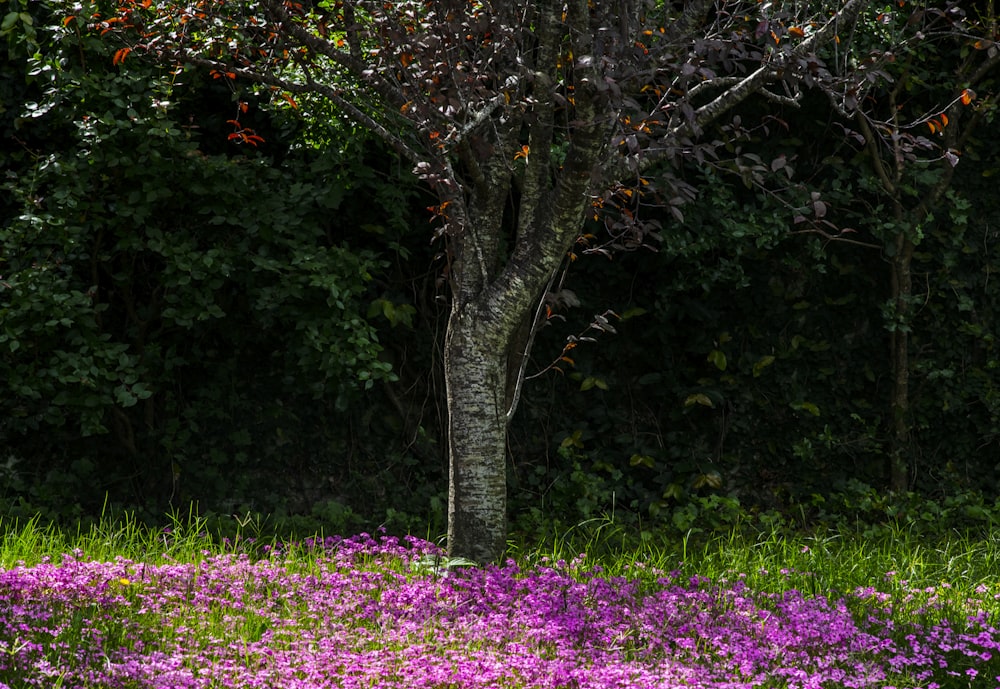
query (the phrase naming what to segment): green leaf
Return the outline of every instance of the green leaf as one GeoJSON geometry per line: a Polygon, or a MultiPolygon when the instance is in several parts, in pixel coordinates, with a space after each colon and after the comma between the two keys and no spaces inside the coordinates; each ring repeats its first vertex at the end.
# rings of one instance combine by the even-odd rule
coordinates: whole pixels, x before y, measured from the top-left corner
{"type": "Polygon", "coordinates": [[[574,447],[580,449],[584,447],[582,440],[582,430],[578,429],[573,432],[573,433],[562,440],[560,444],[560,448],[565,448],[574,447]]]}
{"type": "Polygon", "coordinates": [[[706,487],[713,489],[719,489],[722,485],[722,478],[718,471],[713,471],[701,474],[695,477],[691,486],[696,490],[706,487]]]}
{"type": "Polygon", "coordinates": [[[712,363],[721,371],[725,371],[727,366],[727,359],[724,353],[720,350],[711,350],[706,360],[712,363]]]}
{"type": "Polygon", "coordinates": [[[387,299],[383,299],[381,304],[383,316],[391,323],[395,323],[395,307],[393,303],[387,299]]]}
{"type": "Polygon", "coordinates": [[[652,457],[647,455],[633,454],[630,458],[629,462],[631,467],[642,466],[648,468],[653,468],[656,460],[652,457]]]}
{"type": "Polygon", "coordinates": [[[631,318],[643,315],[647,313],[647,310],[641,307],[633,307],[628,309],[623,313],[621,314],[620,319],[621,321],[625,321],[631,318]]]}
{"type": "Polygon", "coordinates": [[[662,499],[674,499],[679,500],[684,497],[684,488],[682,484],[676,482],[667,486],[662,495],[662,499]]]}
{"type": "Polygon", "coordinates": [[[696,404],[712,408],[716,407],[715,406],[711,399],[705,393],[695,393],[687,397],[684,403],[684,407],[690,407],[696,404]]]}
{"type": "Polygon", "coordinates": [[[820,416],[820,410],[817,405],[811,402],[802,402],[798,403],[794,403],[790,406],[794,409],[807,412],[814,416],[820,416]]]}
{"type": "Polygon", "coordinates": [[[115,398],[122,407],[126,408],[134,406],[139,399],[131,393],[128,389],[123,386],[115,389],[115,398]]]}
{"type": "Polygon", "coordinates": [[[774,363],[776,357],[772,355],[766,355],[754,363],[752,372],[754,378],[759,377],[764,369],[774,363]]]}
{"type": "Polygon", "coordinates": [[[4,18],[0,26],[0,31],[5,32],[9,32],[17,22],[19,18],[19,12],[9,12],[4,18]]]}

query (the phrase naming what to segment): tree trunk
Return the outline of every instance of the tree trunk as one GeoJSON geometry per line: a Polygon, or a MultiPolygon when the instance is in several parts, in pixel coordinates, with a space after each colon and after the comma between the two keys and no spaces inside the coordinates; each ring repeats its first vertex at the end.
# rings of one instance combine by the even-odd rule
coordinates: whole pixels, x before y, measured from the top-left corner
{"type": "Polygon", "coordinates": [[[444,368],[448,405],[449,500],[448,517],[448,553],[450,557],[462,557],[481,563],[495,562],[502,556],[506,545],[506,418],[507,349],[510,337],[505,327],[471,304],[455,306],[450,317],[444,355],[444,368]]]}

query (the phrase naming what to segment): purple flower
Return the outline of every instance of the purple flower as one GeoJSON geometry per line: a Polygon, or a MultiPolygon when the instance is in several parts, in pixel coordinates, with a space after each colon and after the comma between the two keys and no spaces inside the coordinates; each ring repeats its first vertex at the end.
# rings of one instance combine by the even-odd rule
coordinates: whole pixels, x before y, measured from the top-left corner
{"type": "Polygon", "coordinates": [[[728,583],[634,568],[644,579],[612,578],[580,556],[569,563],[545,561],[529,570],[510,562],[498,567],[452,570],[447,577],[421,563],[444,556],[438,547],[418,539],[363,534],[353,538],[328,538],[304,544],[306,556],[292,558],[285,547],[264,550],[262,560],[238,553],[208,555],[198,564],[87,561],[77,552],[59,561],[0,572],[0,686],[50,686],[57,675],[64,687],[244,688],[276,686],[307,689],[379,687],[406,689],[521,687],[534,689],[650,687],[705,689],[746,689],[779,685],[789,689],[878,688],[915,681],[930,689],[953,673],[971,680],[998,667],[1000,636],[986,611],[977,611],[953,626],[938,613],[925,623],[893,615],[894,596],[867,587],[838,600],[792,590],[768,594],[752,590],[744,577],[728,583]]]}

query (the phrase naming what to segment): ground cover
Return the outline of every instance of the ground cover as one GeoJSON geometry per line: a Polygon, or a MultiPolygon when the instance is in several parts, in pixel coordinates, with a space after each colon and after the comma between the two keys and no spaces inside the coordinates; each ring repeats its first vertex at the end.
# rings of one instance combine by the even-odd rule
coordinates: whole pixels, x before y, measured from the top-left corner
{"type": "Polygon", "coordinates": [[[536,688],[687,687],[698,689],[878,687],[1000,687],[1000,585],[996,541],[954,536],[931,545],[900,534],[875,544],[834,534],[799,536],[730,534],[701,541],[613,548],[607,537],[587,542],[601,553],[584,556],[574,539],[562,539],[544,548],[520,549],[500,568],[450,567],[437,546],[424,540],[383,535],[308,539],[293,543],[214,539],[196,524],[160,531],[106,524],[71,538],[33,523],[7,527],[0,555],[0,688],[42,687],[161,688],[536,688]]]}

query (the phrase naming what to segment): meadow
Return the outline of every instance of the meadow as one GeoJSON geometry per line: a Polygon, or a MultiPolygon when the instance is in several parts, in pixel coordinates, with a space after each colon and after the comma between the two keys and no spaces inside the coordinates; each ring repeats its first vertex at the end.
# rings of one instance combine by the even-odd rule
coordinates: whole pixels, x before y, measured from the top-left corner
{"type": "Polygon", "coordinates": [[[108,521],[71,535],[36,522],[0,524],[0,688],[154,688],[537,689],[686,688],[693,689],[1000,688],[1000,543],[987,531],[975,537],[953,533],[930,540],[898,530],[873,539],[827,531],[808,535],[736,529],[704,538],[633,542],[622,529],[607,521],[531,546],[514,546],[505,565],[480,568],[447,561],[438,545],[416,537],[397,538],[383,533],[287,540],[212,536],[197,519],[154,530],[128,521],[108,521]]]}

